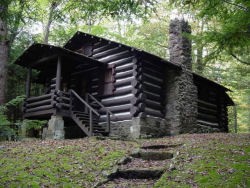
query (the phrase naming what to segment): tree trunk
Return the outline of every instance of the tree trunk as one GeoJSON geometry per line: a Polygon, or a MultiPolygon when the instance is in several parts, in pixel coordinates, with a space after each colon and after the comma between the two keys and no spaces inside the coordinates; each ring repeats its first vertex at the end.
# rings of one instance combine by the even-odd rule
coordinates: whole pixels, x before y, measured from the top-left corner
{"type": "Polygon", "coordinates": [[[7,67],[8,55],[9,47],[7,37],[7,26],[5,22],[5,21],[0,18],[0,105],[2,105],[5,101],[6,85],[7,87],[6,81],[7,83],[7,67]]]}
{"type": "MultiPolygon", "coordinates": [[[[200,40],[197,45],[197,52],[196,63],[196,67],[197,73],[202,75],[203,72],[206,65],[206,63],[204,61],[203,54],[204,46],[202,42],[200,40]]],[[[204,21],[202,20],[200,24],[200,29],[199,36],[202,36],[203,35],[204,27],[204,21]]]]}
{"type": "Polygon", "coordinates": [[[197,49],[197,60],[196,58],[197,72],[198,74],[202,74],[204,69],[203,58],[203,47],[204,46],[200,45],[199,46],[197,49]]]}
{"type": "Polygon", "coordinates": [[[44,38],[43,43],[48,44],[49,35],[50,33],[50,29],[53,19],[53,15],[55,10],[59,3],[52,1],[50,6],[49,15],[47,22],[45,26],[44,34],[44,38]]]}

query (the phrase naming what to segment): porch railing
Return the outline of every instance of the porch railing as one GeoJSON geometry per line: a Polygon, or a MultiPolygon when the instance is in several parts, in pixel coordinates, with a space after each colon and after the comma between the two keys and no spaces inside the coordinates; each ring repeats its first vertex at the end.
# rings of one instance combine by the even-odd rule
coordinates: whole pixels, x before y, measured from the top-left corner
{"type": "Polygon", "coordinates": [[[82,129],[86,129],[85,133],[90,136],[93,135],[93,126],[94,128],[93,121],[98,122],[100,115],[89,103],[93,102],[103,109],[105,110],[107,118],[106,119],[107,126],[105,128],[105,132],[108,133],[110,132],[110,116],[114,115],[103,105],[94,97],[88,93],[87,93],[86,97],[86,101],[81,98],[72,88],[69,92],[65,92],[57,90],[52,92],[48,94],[43,95],[34,97],[30,97],[25,100],[23,107],[24,117],[30,117],[38,115],[43,115],[47,113],[49,114],[58,113],[70,117],[75,120],[82,129]],[[88,121],[88,129],[83,125],[84,123],[77,118],[75,113],[87,114],[85,121],[88,121]]]}
{"type": "Polygon", "coordinates": [[[54,93],[49,93],[44,95],[33,97],[28,98],[24,101],[23,110],[25,114],[30,113],[35,113],[41,111],[48,110],[54,108],[56,104],[54,100],[52,100],[56,97],[54,93]]]}
{"type": "Polygon", "coordinates": [[[93,101],[100,107],[104,110],[105,110],[106,114],[106,118],[107,116],[106,121],[107,124],[106,128],[106,132],[110,132],[110,125],[111,127],[110,122],[111,122],[110,120],[110,116],[111,116],[115,115],[109,110],[101,103],[93,96],[91,94],[87,93],[86,97],[86,101],[89,103],[90,103],[90,99],[93,101]]]}

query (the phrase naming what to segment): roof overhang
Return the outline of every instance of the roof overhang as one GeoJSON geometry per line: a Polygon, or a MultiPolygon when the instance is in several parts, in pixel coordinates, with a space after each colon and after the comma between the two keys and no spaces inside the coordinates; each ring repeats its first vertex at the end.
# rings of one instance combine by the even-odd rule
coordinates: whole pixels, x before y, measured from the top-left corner
{"type": "Polygon", "coordinates": [[[57,62],[57,59],[60,55],[63,64],[65,68],[69,68],[70,69],[75,66],[82,63],[87,62],[93,64],[99,65],[103,65],[103,63],[73,51],[59,47],[51,45],[36,43],[35,43],[23,52],[23,54],[18,57],[14,63],[24,67],[31,68],[38,70],[43,70],[47,67],[54,66],[54,63],[57,62]]]}
{"type": "Polygon", "coordinates": [[[145,58],[154,60],[154,61],[163,63],[173,68],[181,69],[181,65],[173,63],[153,54],[150,53],[143,50],[138,49],[134,47],[133,47],[123,44],[110,40],[104,38],[89,34],[82,32],[78,31],[72,36],[74,37],[70,38],[64,46],[64,48],[74,51],[80,48],[83,42],[86,43],[100,42],[103,41],[107,43],[108,44],[112,44],[117,46],[122,47],[130,51],[132,51],[136,54],[142,58],[145,58]]]}

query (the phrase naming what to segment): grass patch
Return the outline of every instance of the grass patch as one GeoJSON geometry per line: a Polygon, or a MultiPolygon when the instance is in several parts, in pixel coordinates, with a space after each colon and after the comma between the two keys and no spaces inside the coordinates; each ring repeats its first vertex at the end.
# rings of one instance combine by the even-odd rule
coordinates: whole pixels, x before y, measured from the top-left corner
{"type": "Polygon", "coordinates": [[[250,138],[250,134],[202,134],[200,135],[184,135],[178,136],[178,139],[185,143],[179,150],[179,154],[173,160],[174,165],[175,163],[176,170],[172,171],[167,171],[155,185],[155,187],[204,187],[208,188],[217,187],[250,187],[250,183],[249,179],[250,175],[250,144],[249,146],[250,138]]]}
{"type": "Polygon", "coordinates": [[[181,147],[167,148],[167,151],[173,151],[176,155],[171,161],[173,168],[169,169],[157,182],[153,187],[207,187],[226,187],[230,188],[239,187],[250,187],[250,183],[249,179],[250,175],[250,134],[216,134],[204,134],[182,135],[155,139],[139,140],[136,142],[113,140],[97,140],[94,138],[88,138],[75,140],[53,141],[12,142],[1,142],[0,153],[0,187],[92,187],[99,182],[104,180],[106,175],[116,166],[116,162],[126,155],[130,153],[141,145],[170,145],[183,143],[181,147]]]}
{"type": "Polygon", "coordinates": [[[138,145],[134,142],[128,142],[109,140],[104,140],[100,141],[93,138],[86,138],[86,139],[55,141],[44,141],[22,142],[10,142],[0,143],[5,147],[0,150],[0,186],[3,187],[78,187],[91,187],[105,178],[103,171],[111,171],[117,160],[118,160],[123,156],[131,152],[132,149],[138,145]]]}

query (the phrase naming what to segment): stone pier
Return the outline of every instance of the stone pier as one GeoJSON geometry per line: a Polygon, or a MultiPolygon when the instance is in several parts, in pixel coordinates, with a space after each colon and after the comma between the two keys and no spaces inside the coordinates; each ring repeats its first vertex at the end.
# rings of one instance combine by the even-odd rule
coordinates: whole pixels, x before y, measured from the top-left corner
{"type": "Polygon", "coordinates": [[[57,140],[64,139],[65,137],[64,125],[64,121],[62,117],[62,116],[57,115],[55,116],[51,116],[51,118],[48,123],[48,128],[43,130],[43,138],[48,139],[53,139],[57,140]]]}

